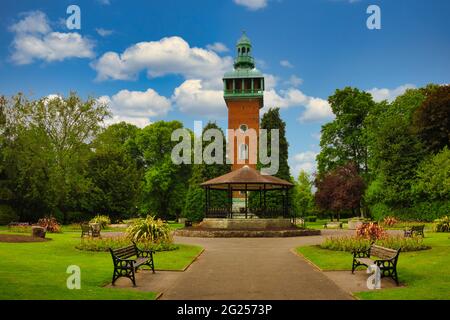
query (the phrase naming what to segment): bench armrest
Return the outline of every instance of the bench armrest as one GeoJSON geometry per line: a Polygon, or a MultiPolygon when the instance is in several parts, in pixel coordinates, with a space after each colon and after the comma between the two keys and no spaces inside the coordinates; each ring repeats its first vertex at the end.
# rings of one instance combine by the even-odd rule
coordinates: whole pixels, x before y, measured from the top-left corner
{"type": "Polygon", "coordinates": [[[153,256],[153,253],[156,251],[149,249],[141,249],[136,246],[137,254],[138,257],[149,258],[153,256]]]}
{"type": "Polygon", "coordinates": [[[114,259],[114,263],[116,267],[123,268],[133,268],[133,266],[136,261],[137,260],[131,259],[122,259],[115,256],[114,259]]]}
{"type": "Polygon", "coordinates": [[[370,256],[370,248],[368,249],[363,249],[353,250],[352,253],[354,258],[369,258],[370,256]]]}

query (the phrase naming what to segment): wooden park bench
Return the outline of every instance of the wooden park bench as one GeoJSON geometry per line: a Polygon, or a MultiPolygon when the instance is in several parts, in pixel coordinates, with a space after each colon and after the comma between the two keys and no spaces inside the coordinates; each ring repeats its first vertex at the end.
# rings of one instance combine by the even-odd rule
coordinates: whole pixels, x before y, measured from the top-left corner
{"type": "Polygon", "coordinates": [[[96,237],[100,237],[100,228],[95,228],[91,225],[87,223],[83,223],[82,225],[81,223],[81,229],[82,233],[81,234],[81,238],[85,237],[83,236],[96,237]]]}
{"type": "Polygon", "coordinates": [[[414,235],[419,235],[423,237],[424,237],[424,229],[425,225],[414,225],[404,230],[404,236],[407,237],[411,237],[414,235]]]}
{"type": "Polygon", "coordinates": [[[129,278],[132,282],[134,286],[136,286],[135,277],[135,273],[137,272],[138,268],[145,265],[151,268],[152,272],[155,273],[154,267],[153,254],[154,251],[150,250],[142,250],[138,248],[134,242],[131,245],[117,249],[109,249],[113,260],[114,268],[112,280],[113,286],[115,282],[119,277],[125,277],[129,278]]]}
{"type": "Polygon", "coordinates": [[[368,250],[364,250],[354,251],[353,253],[352,274],[358,266],[364,266],[368,267],[371,265],[375,265],[379,267],[381,272],[381,277],[390,277],[394,279],[397,285],[399,285],[397,271],[397,263],[399,255],[401,249],[396,250],[382,247],[374,244],[372,244],[368,250]],[[377,257],[374,260],[373,257],[377,257]]]}

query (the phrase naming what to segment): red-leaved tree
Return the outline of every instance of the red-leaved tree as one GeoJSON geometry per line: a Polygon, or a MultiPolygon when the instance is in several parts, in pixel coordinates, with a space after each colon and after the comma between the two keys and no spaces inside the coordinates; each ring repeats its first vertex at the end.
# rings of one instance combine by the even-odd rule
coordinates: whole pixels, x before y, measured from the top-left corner
{"type": "Polygon", "coordinates": [[[315,196],[315,203],[322,209],[327,211],[336,212],[338,221],[339,221],[341,212],[345,210],[354,210],[359,208],[362,195],[365,187],[363,179],[359,176],[357,168],[355,164],[351,162],[346,164],[326,173],[321,176],[317,176],[315,180],[315,185],[317,189],[315,196]]]}

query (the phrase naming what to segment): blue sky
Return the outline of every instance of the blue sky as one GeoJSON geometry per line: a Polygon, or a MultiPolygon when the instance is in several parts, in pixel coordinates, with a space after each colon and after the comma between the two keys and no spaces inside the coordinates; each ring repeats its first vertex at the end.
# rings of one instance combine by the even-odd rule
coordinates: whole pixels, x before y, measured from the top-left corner
{"type": "Polygon", "coordinates": [[[84,97],[91,95],[109,103],[115,116],[110,121],[126,120],[142,126],[157,120],[182,120],[187,127],[193,127],[193,120],[215,120],[226,129],[226,109],[221,90],[221,75],[231,67],[236,41],[244,29],[252,41],[257,66],[266,76],[265,107],[281,107],[281,114],[287,125],[291,168],[296,175],[300,169],[314,171],[314,155],[318,152],[320,126],[333,118],[326,100],[338,87],[354,86],[371,92],[376,100],[393,99],[410,87],[419,87],[429,83],[449,83],[450,67],[450,0],[394,0],[386,1],[344,0],[254,0],[130,1],[110,0],[80,1],[10,1],[3,3],[0,15],[0,94],[11,95],[20,91],[37,98],[51,94],[67,95],[72,89],[84,97]],[[73,3],[81,8],[81,30],[68,30],[65,24],[66,10],[73,3]],[[381,30],[369,30],[366,26],[367,6],[377,4],[381,10],[381,30]]]}

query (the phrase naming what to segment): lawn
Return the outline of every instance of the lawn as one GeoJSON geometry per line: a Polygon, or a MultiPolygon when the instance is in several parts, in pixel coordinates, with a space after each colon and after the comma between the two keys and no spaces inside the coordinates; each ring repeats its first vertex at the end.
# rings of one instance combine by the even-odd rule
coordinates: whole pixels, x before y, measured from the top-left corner
{"type": "MultiPolygon", "coordinates": [[[[324,229],[324,225],[326,222],[330,222],[330,219],[318,219],[314,222],[305,222],[305,227],[311,229],[324,229]]],[[[340,219],[340,223],[341,221],[344,225],[345,224],[348,222],[348,219],[340,219]]],[[[336,219],[335,221],[337,221],[336,219]]]]}
{"type": "MultiPolygon", "coordinates": [[[[102,287],[111,281],[113,267],[110,254],[106,252],[88,252],[75,249],[75,245],[80,242],[79,233],[66,232],[62,234],[46,234],[52,240],[47,242],[25,243],[0,243],[0,299],[155,299],[157,293],[147,292],[139,292],[131,290],[106,288],[102,287]],[[69,265],[78,265],[81,270],[81,290],[69,290],[66,286],[67,275],[66,270],[69,265]]],[[[174,251],[155,253],[155,266],[157,270],[181,270],[192,262],[195,257],[201,252],[202,248],[196,246],[180,245],[179,249],[174,251]]]]}
{"type": "MultiPolygon", "coordinates": [[[[400,282],[407,287],[356,293],[356,296],[362,299],[418,299],[422,300],[427,299],[450,299],[450,241],[448,233],[434,233],[428,232],[423,242],[432,247],[430,250],[401,253],[398,262],[398,270],[400,282]]],[[[298,247],[296,250],[316,265],[323,270],[351,270],[352,256],[350,253],[340,252],[322,249],[318,246],[298,247]]]]}

